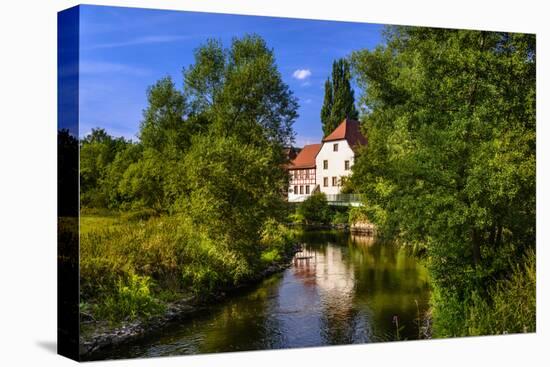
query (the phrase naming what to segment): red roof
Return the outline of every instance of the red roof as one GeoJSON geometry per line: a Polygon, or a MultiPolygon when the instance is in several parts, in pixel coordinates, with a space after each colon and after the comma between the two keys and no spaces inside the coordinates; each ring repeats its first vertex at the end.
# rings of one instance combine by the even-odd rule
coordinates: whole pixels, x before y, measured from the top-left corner
{"type": "Polygon", "coordinates": [[[363,135],[360,130],[360,124],[358,121],[347,118],[342,121],[342,122],[333,132],[323,139],[323,142],[338,140],[344,139],[348,141],[349,145],[353,148],[354,146],[367,144],[367,139],[363,135]]]}
{"type": "Polygon", "coordinates": [[[314,168],[316,167],[315,159],[321,148],[323,144],[310,144],[312,145],[307,145],[303,147],[303,148],[294,160],[293,160],[288,168],[291,169],[314,168]]]}

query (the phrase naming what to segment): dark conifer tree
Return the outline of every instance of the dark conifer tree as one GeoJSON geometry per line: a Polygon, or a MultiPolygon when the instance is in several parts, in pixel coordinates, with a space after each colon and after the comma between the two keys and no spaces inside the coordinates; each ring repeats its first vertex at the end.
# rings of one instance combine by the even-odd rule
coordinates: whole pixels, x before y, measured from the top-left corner
{"type": "Polygon", "coordinates": [[[324,137],[332,132],[344,118],[358,119],[358,112],[355,107],[354,100],[354,93],[351,87],[350,79],[349,62],[345,59],[340,59],[333,62],[332,79],[328,79],[325,85],[325,97],[321,113],[321,119],[323,127],[324,137]]]}

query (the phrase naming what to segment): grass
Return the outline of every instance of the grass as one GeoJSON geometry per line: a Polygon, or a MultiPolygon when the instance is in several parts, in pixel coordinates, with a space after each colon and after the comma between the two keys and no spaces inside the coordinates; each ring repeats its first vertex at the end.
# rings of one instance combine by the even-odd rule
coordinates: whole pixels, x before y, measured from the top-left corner
{"type": "Polygon", "coordinates": [[[474,292],[465,300],[458,300],[452,293],[436,288],[432,291],[433,317],[434,333],[436,337],[471,336],[535,332],[536,328],[536,257],[534,251],[528,251],[519,264],[512,265],[510,275],[505,279],[499,280],[488,289],[487,295],[482,297],[478,292],[474,292]]]}
{"type": "Polygon", "coordinates": [[[490,291],[490,300],[486,301],[480,297],[474,297],[473,306],[470,310],[468,320],[468,335],[475,335],[499,334],[536,332],[536,259],[534,251],[529,251],[521,264],[514,265],[510,278],[499,281],[490,291]]]}
{"type": "Polygon", "coordinates": [[[80,222],[80,262],[82,310],[97,320],[106,320],[112,323],[149,317],[162,313],[168,302],[190,295],[204,299],[208,299],[219,291],[233,287],[253,278],[269,265],[280,260],[293,241],[293,233],[285,227],[273,221],[266,223],[260,237],[261,255],[257,264],[250,264],[243,255],[229,245],[214,241],[198,231],[185,216],[158,216],[153,213],[123,213],[87,210],[83,212],[80,222]]]}

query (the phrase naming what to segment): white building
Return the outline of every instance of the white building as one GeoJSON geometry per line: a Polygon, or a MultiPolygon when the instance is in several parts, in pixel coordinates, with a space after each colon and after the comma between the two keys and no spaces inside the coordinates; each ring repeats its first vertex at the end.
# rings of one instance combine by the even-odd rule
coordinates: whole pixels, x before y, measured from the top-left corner
{"type": "Polygon", "coordinates": [[[345,119],[333,132],[323,139],[321,144],[306,145],[298,155],[291,163],[288,169],[290,178],[288,196],[288,202],[300,202],[304,200],[314,192],[319,191],[329,195],[339,194],[342,186],[342,177],[349,176],[357,153],[357,148],[367,143],[367,139],[361,134],[358,120],[345,119]]]}

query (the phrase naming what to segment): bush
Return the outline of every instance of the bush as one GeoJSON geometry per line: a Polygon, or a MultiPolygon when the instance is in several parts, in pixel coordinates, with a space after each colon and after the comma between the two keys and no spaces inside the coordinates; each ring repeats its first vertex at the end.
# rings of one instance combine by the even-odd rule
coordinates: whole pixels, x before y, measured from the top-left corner
{"type": "Polygon", "coordinates": [[[536,331],[536,266],[535,255],[533,251],[529,251],[525,256],[521,265],[512,266],[513,270],[509,278],[497,281],[495,285],[489,287],[487,294],[482,294],[477,290],[473,289],[466,293],[464,301],[455,292],[448,290],[444,291],[439,287],[433,287],[432,296],[434,334],[438,337],[466,336],[475,335],[490,335],[510,333],[532,332],[536,331]]]}
{"type": "Polygon", "coordinates": [[[499,281],[489,292],[490,297],[488,301],[477,295],[473,299],[473,305],[470,309],[467,322],[469,335],[481,335],[511,333],[536,332],[536,259],[534,251],[530,251],[525,257],[523,264],[515,266],[509,279],[499,281]]]}
{"type": "Polygon", "coordinates": [[[96,312],[99,317],[112,321],[124,320],[133,320],[139,317],[147,317],[162,312],[164,309],[163,305],[156,300],[152,295],[150,290],[151,282],[150,277],[131,274],[126,278],[121,278],[118,282],[114,293],[105,297],[104,301],[96,305],[96,312]]]}
{"type": "Polygon", "coordinates": [[[309,197],[304,201],[297,206],[297,214],[302,217],[305,224],[328,224],[330,221],[329,209],[325,193],[316,192],[309,197]]]}
{"type": "Polygon", "coordinates": [[[271,218],[262,227],[257,245],[261,252],[253,265],[224,238],[216,240],[209,237],[207,233],[198,231],[186,215],[170,216],[154,216],[149,219],[128,221],[133,216],[140,217],[146,214],[117,214],[112,212],[107,216],[82,216],[81,221],[81,250],[80,255],[81,301],[89,306],[94,318],[116,321],[152,315],[159,311],[164,301],[180,298],[184,294],[192,294],[198,297],[208,298],[218,291],[246,281],[270,264],[279,261],[294,243],[295,233],[271,218]]]}
{"type": "Polygon", "coordinates": [[[332,217],[332,224],[337,225],[348,224],[349,218],[348,212],[346,211],[336,211],[334,215],[332,217]]]}
{"type": "Polygon", "coordinates": [[[262,252],[261,257],[263,267],[264,266],[279,261],[287,254],[291,251],[296,239],[296,231],[290,229],[284,225],[270,218],[264,225],[262,230],[261,237],[262,252]]]}

